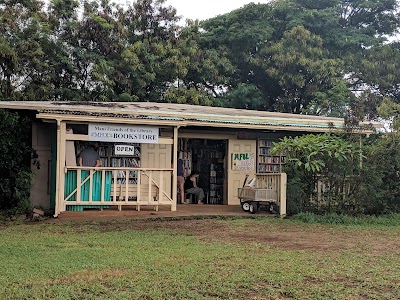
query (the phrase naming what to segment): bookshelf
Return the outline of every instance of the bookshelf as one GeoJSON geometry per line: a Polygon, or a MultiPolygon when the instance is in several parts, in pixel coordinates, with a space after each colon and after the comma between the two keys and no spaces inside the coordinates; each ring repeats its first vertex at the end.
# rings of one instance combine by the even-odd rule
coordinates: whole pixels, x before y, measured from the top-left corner
{"type": "Polygon", "coordinates": [[[258,140],[257,173],[277,173],[281,172],[284,165],[286,161],[286,158],[284,154],[276,155],[271,155],[270,150],[273,146],[274,141],[266,139],[260,139],[258,140]]]}
{"type": "Polygon", "coordinates": [[[223,190],[224,170],[224,166],[223,162],[224,157],[223,146],[218,144],[214,144],[210,152],[210,178],[209,191],[209,195],[208,204],[222,204],[223,200],[223,190]]]}
{"type": "Polygon", "coordinates": [[[178,139],[178,159],[181,159],[183,162],[184,173],[184,177],[186,177],[190,175],[192,170],[192,154],[188,139],[186,139],[180,138],[182,139],[178,139]]]}
{"type": "Polygon", "coordinates": [[[217,140],[191,139],[189,141],[189,145],[192,152],[192,162],[191,160],[192,167],[200,173],[199,182],[198,181],[199,187],[203,188],[206,197],[205,202],[208,204],[222,204],[224,199],[224,187],[225,171],[226,143],[222,140],[217,140]]]}
{"type": "MultiPolygon", "coordinates": [[[[140,156],[141,156],[139,144],[131,144],[131,146],[134,146],[134,155],[128,155],[123,156],[119,155],[116,155],[114,151],[115,147],[115,143],[100,143],[97,150],[99,154],[101,162],[101,166],[106,167],[119,167],[140,168],[140,156]]],[[[126,184],[126,171],[117,171],[117,184],[126,184]]],[[[133,184],[137,184],[137,171],[129,171],[129,183],[133,184]]],[[[78,156],[81,151],[88,147],[88,144],[84,142],[79,142],[76,148],[76,156],[78,156]]]]}

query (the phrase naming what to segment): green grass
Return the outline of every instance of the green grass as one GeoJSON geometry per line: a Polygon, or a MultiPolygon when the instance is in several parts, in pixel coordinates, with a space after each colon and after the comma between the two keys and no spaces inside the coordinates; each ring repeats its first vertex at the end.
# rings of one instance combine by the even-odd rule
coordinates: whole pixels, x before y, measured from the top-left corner
{"type": "MultiPolygon", "coordinates": [[[[199,220],[192,224],[203,226],[206,233],[200,235],[199,228],[187,229],[169,229],[167,220],[160,229],[151,229],[157,222],[143,221],[145,229],[135,229],[135,221],[129,221],[20,225],[0,227],[0,299],[287,299],[400,299],[400,259],[399,250],[389,246],[396,244],[400,231],[400,227],[371,228],[367,225],[348,229],[341,227],[307,224],[297,221],[266,218],[255,219],[199,220]],[[289,233],[295,238],[297,232],[307,235],[330,234],[339,238],[349,235],[360,241],[353,246],[322,251],[316,247],[310,248],[292,247],[290,239],[276,242],[265,239],[248,239],[246,235],[279,237],[282,233],[289,233]],[[216,224],[227,234],[217,237],[211,232],[207,233],[207,227],[216,224]],[[368,241],[376,241],[391,241],[388,246],[370,245],[368,241]]],[[[182,224],[191,220],[181,220],[182,224]]]]}

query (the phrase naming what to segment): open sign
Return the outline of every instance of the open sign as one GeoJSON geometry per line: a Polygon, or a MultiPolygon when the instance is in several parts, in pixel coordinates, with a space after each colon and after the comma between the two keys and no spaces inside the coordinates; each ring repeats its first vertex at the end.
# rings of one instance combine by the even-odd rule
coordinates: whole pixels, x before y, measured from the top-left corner
{"type": "Polygon", "coordinates": [[[135,151],[135,147],[131,145],[115,145],[114,151],[115,155],[134,155],[135,151]]]}

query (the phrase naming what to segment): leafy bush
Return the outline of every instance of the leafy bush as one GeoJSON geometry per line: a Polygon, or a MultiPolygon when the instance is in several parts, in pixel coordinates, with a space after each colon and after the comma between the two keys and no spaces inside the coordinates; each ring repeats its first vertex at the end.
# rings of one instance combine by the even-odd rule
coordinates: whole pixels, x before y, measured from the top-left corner
{"type": "Polygon", "coordinates": [[[396,212],[400,212],[400,133],[393,132],[388,134],[374,135],[364,141],[364,145],[360,151],[358,143],[354,144],[342,138],[328,134],[320,135],[308,135],[292,138],[285,138],[280,142],[275,144],[273,151],[277,153],[286,151],[288,163],[284,171],[288,174],[287,197],[287,209],[288,215],[309,211],[322,213],[355,214],[363,213],[369,215],[384,214],[396,212]],[[325,184],[328,188],[322,192],[316,189],[318,183],[325,184]],[[363,158],[361,163],[358,159],[363,158]]]}
{"type": "Polygon", "coordinates": [[[304,211],[308,205],[309,198],[313,191],[313,186],[314,184],[308,173],[301,172],[296,168],[292,165],[289,164],[284,170],[285,173],[287,173],[287,215],[294,215],[304,211]]]}
{"type": "Polygon", "coordinates": [[[358,190],[359,185],[357,176],[354,176],[358,167],[358,159],[360,156],[360,151],[359,147],[343,138],[330,134],[323,134],[319,135],[310,134],[296,137],[285,137],[271,149],[272,154],[286,152],[287,164],[285,171],[288,175],[287,202],[287,211],[289,215],[293,214],[306,210],[335,212],[352,211],[359,209],[359,204],[354,197],[358,190]],[[318,181],[320,186],[324,184],[327,188],[318,193],[317,189],[318,181]]]}
{"type": "Polygon", "coordinates": [[[13,214],[26,211],[30,204],[30,189],[32,177],[31,165],[32,161],[38,166],[36,159],[37,157],[36,152],[31,148],[30,144],[31,134],[29,118],[20,116],[16,113],[4,110],[0,110],[0,133],[0,153],[2,153],[2,158],[0,161],[0,210],[8,214],[13,214]]]}
{"type": "Polygon", "coordinates": [[[364,151],[366,158],[363,163],[360,191],[358,197],[363,200],[365,214],[377,214],[393,212],[400,212],[400,132],[394,132],[383,135],[375,135],[366,140],[364,151]]]}

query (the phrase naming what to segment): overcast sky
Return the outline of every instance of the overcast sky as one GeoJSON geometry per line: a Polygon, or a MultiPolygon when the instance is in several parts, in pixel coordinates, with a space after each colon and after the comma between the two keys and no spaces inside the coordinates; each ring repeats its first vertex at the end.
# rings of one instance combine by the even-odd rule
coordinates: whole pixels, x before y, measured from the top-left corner
{"type": "Polygon", "coordinates": [[[266,3],[270,1],[268,0],[207,0],[167,0],[167,4],[172,6],[177,9],[177,13],[185,19],[197,19],[202,20],[214,17],[215,16],[229,12],[233,10],[244,6],[244,5],[252,2],[257,3],[266,3]]]}
{"type": "MultiPolygon", "coordinates": [[[[254,3],[266,3],[270,1],[270,0],[206,0],[167,0],[165,5],[171,5],[177,9],[177,14],[182,17],[183,21],[187,19],[197,19],[202,20],[214,17],[218,15],[224,14],[238,8],[242,7],[246,4],[253,2],[254,3]]],[[[122,4],[132,3],[132,0],[113,0],[114,2],[122,4]]]]}

